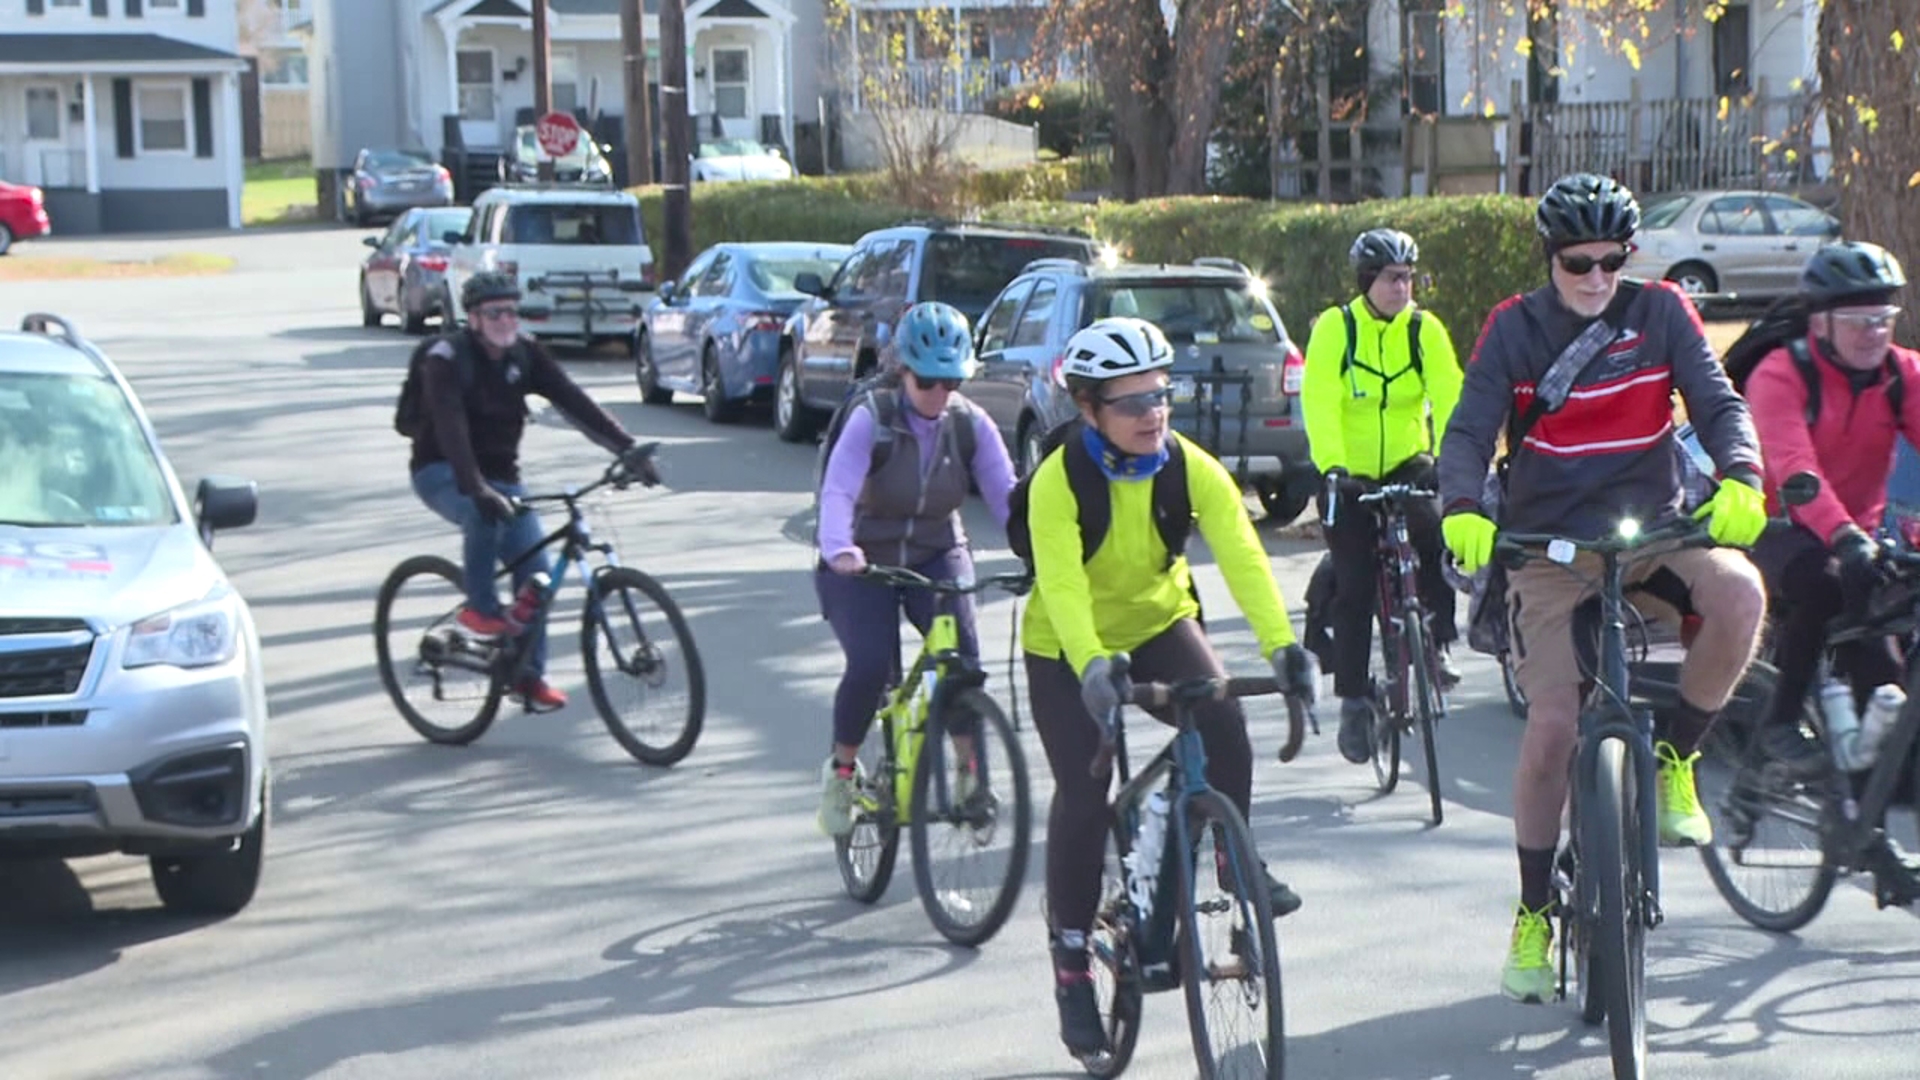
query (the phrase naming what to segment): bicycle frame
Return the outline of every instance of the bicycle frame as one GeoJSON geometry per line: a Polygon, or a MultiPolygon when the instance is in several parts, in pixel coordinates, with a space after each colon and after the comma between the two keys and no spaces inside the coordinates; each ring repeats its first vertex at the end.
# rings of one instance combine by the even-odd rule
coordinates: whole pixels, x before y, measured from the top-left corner
{"type": "MultiPolygon", "coordinates": [[[[1112,800],[1122,881],[1128,898],[1128,933],[1163,959],[1152,967],[1140,969],[1144,989],[1163,990],[1179,985],[1172,964],[1176,920],[1154,905],[1171,896],[1170,884],[1177,882],[1179,853],[1192,851],[1186,809],[1194,794],[1206,790],[1204,749],[1197,729],[1183,722],[1171,741],[1154,756],[1137,776],[1130,776],[1123,725],[1115,725],[1114,748],[1119,789],[1112,800]],[[1158,864],[1147,888],[1135,888],[1142,877],[1128,863],[1146,797],[1162,783],[1168,796],[1167,832],[1158,864]]],[[[1189,706],[1180,704],[1181,720],[1189,706]]]]}
{"type": "MultiPolygon", "coordinates": [[[[1381,525],[1376,549],[1378,600],[1376,612],[1390,708],[1403,716],[1410,711],[1408,669],[1415,659],[1404,647],[1407,620],[1418,620],[1423,631],[1430,631],[1418,582],[1419,556],[1411,542],[1407,515],[1398,498],[1421,494],[1420,490],[1404,485],[1387,485],[1357,501],[1370,506],[1381,525]]],[[[1430,632],[1422,632],[1423,649],[1430,650],[1433,644],[1430,632]]]]}

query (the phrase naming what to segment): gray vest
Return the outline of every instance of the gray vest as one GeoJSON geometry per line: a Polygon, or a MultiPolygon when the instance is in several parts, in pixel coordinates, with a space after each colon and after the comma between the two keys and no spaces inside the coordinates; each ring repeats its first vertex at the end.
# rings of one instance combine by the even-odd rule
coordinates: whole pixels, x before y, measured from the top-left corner
{"type": "Polygon", "coordinates": [[[967,542],[959,511],[970,491],[971,463],[963,458],[955,428],[958,423],[972,422],[973,408],[944,410],[933,432],[937,447],[923,476],[921,448],[908,420],[909,407],[902,395],[892,413],[891,429],[894,446],[883,463],[868,474],[855,505],[853,538],[870,563],[914,567],[967,542]]]}

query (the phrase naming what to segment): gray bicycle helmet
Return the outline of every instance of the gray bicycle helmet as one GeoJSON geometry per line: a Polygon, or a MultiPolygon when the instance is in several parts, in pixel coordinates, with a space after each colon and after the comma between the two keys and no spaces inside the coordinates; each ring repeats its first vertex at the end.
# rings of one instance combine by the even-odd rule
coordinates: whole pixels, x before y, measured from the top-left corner
{"type": "Polygon", "coordinates": [[[517,301],[521,298],[522,292],[513,276],[495,271],[483,271],[473,275],[462,285],[461,302],[463,308],[469,310],[488,301],[505,299],[517,301]]]}
{"type": "Polygon", "coordinates": [[[1898,260],[1882,246],[1864,242],[1841,242],[1819,248],[1805,264],[1801,279],[1801,289],[1811,310],[1824,310],[1842,306],[1881,304],[1890,302],[1895,291],[1905,286],[1907,282],[1898,260]]]}
{"type": "Polygon", "coordinates": [[[1369,288],[1380,271],[1390,265],[1401,264],[1411,266],[1417,263],[1419,256],[1418,246],[1410,235],[1400,230],[1381,227],[1362,232],[1354,241],[1349,250],[1349,261],[1357,276],[1359,287],[1363,291],[1369,288]]]}
{"type": "Polygon", "coordinates": [[[1575,173],[1557,180],[1542,197],[1536,211],[1536,227],[1550,254],[1568,246],[1599,241],[1626,243],[1632,239],[1640,226],[1640,207],[1632,192],[1614,179],[1590,173],[1575,173]]]}

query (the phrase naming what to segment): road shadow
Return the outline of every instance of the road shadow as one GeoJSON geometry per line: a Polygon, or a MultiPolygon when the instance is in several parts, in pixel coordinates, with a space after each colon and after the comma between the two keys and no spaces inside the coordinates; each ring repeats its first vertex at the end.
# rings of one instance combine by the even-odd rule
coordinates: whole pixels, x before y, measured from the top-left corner
{"type": "Polygon", "coordinates": [[[83,976],[119,962],[127,948],[200,929],[220,920],[176,915],[157,904],[135,909],[96,909],[92,895],[66,860],[47,858],[0,859],[0,958],[0,996],[83,976]]]}

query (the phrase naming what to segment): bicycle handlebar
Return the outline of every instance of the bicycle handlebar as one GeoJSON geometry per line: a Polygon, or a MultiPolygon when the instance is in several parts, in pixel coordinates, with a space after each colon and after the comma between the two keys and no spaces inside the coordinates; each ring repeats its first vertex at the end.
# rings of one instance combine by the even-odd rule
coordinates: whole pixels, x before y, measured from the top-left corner
{"type": "Polygon", "coordinates": [[[517,513],[524,513],[534,504],[545,502],[562,502],[571,503],[602,487],[610,485],[622,491],[637,482],[651,486],[637,471],[638,466],[650,463],[662,445],[656,441],[636,445],[610,463],[599,478],[583,488],[533,494],[522,497],[509,498],[517,513]]]}
{"type": "Polygon", "coordinates": [[[1555,533],[1522,533],[1502,531],[1495,536],[1494,557],[1505,559],[1510,568],[1521,563],[1544,558],[1557,563],[1571,563],[1573,554],[1581,552],[1621,555],[1670,540],[1680,540],[1682,547],[1709,546],[1713,544],[1706,523],[1685,516],[1671,522],[1648,529],[1635,528],[1629,534],[1616,529],[1612,535],[1586,540],[1555,533]],[[1563,552],[1567,558],[1556,557],[1563,552]],[[1545,552],[1534,549],[1547,548],[1545,552]]]}
{"type": "Polygon", "coordinates": [[[972,581],[936,580],[905,567],[870,565],[855,576],[868,578],[896,586],[925,588],[938,593],[957,595],[966,595],[997,588],[1022,596],[1030,590],[1033,580],[1025,571],[992,575],[972,581]]]}
{"type": "MultiPolygon", "coordinates": [[[[1127,659],[1123,654],[1112,659],[1114,681],[1125,689],[1124,702],[1141,707],[1161,707],[1171,704],[1184,707],[1207,701],[1285,693],[1281,682],[1273,676],[1199,677],[1168,682],[1131,682],[1126,679],[1127,659]]],[[[1122,721],[1123,708],[1117,708],[1101,722],[1101,740],[1089,767],[1090,775],[1097,778],[1107,776],[1117,751],[1118,732],[1122,721]]],[[[1298,703],[1300,707],[1290,707],[1290,729],[1289,744],[1297,746],[1302,736],[1305,703],[1298,703]]],[[[1297,704],[1289,694],[1290,706],[1297,704]]]]}
{"type": "Polygon", "coordinates": [[[1384,502],[1398,502],[1422,499],[1433,499],[1438,497],[1437,491],[1408,484],[1396,484],[1384,485],[1358,495],[1356,501],[1362,504],[1370,504],[1384,502]]]}

